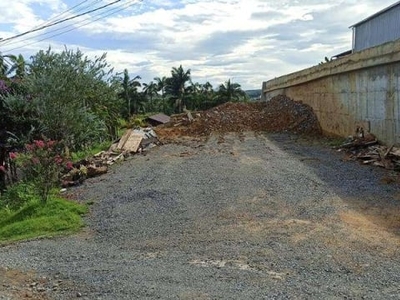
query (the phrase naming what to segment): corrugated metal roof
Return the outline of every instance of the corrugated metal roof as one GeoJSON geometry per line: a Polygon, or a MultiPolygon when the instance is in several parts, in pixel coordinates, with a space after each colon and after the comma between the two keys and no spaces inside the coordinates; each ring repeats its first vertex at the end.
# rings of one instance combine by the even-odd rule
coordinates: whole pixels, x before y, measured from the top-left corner
{"type": "Polygon", "coordinates": [[[331,57],[331,59],[338,58],[348,55],[350,55],[352,52],[352,50],[347,50],[347,51],[337,54],[331,57]]]}
{"type": "Polygon", "coordinates": [[[355,24],[350,26],[349,28],[351,28],[355,27],[372,19],[378,16],[395,7],[399,5],[400,5],[400,1],[397,1],[397,2],[385,8],[370,16],[355,24]]]}
{"type": "Polygon", "coordinates": [[[148,117],[147,119],[153,120],[163,124],[170,122],[170,117],[162,113],[158,113],[160,114],[153,115],[148,117]]]}

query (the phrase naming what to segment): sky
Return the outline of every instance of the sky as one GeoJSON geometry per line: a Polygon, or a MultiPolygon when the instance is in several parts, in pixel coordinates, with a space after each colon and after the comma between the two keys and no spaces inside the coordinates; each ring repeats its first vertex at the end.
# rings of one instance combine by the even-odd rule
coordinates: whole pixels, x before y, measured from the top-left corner
{"type": "Polygon", "coordinates": [[[107,53],[107,62],[119,73],[126,68],[132,77],[139,75],[144,83],[148,83],[155,77],[170,76],[172,67],[182,66],[185,70],[190,69],[193,82],[204,83],[208,81],[216,88],[229,79],[240,84],[243,89],[260,89],[264,81],[313,66],[337,54],[351,49],[352,31],[349,27],[395,2],[394,0],[286,0],[166,0],[142,1],[135,0],[1,0],[0,5],[0,54],[21,54],[26,58],[50,47],[55,51],[61,51],[66,48],[74,50],[78,49],[91,58],[107,53]],[[98,8],[110,4],[110,6],[11,40],[6,39],[98,8]]]}

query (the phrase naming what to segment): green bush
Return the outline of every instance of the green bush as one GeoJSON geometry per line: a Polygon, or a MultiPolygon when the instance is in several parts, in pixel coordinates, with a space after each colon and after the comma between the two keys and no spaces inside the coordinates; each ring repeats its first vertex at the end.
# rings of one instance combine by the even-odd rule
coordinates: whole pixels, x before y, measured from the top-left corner
{"type": "Polygon", "coordinates": [[[6,208],[12,210],[18,209],[33,199],[35,199],[35,190],[34,186],[30,183],[20,183],[9,186],[4,194],[0,196],[0,210],[6,208]]]}
{"type": "Polygon", "coordinates": [[[24,153],[14,154],[17,165],[20,168],[23,175],[23,181],[33,185],[37,194],[43,203],[47,201],[50,191],[59,184],[59,179],[61,171],[66,168],[72,168],[72,163],[66,160],[62,153],[62,149],[56,141],[48,140],[35,140],[32,144],[28,144],[24,147],[26,148],[24,153]]]}
{"type": "Polygon", "coordinates": [[[126,128],[144,127],[146,126],[146,122],[145,121],[148,116],[147,114],[143,115],[136,115],[131,117],[126,125],[128,127],[126,128]]]}
{"type": "Polygon", "coordinates": [[[103,141],[115,138],[119,113],[121,109],[122,101],[118,99],[115,87],[111,81],[111,69],[105,60],[105,54],[92,60],[88,58],[80,51],[65,50],[59,54],[49,49],[45,51],[40,51],[32,57],[27,75],[24,79],[23,84],[35,108],[35,114],[40,121],[40,133],[50,139],[63,142],[72,152],[103,141]]]}

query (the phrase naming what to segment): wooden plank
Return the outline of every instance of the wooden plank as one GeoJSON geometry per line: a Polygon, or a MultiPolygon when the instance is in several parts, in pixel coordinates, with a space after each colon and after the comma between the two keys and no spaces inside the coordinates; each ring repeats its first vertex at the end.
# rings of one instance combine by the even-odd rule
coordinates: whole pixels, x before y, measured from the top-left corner
{"type": "Polygon", "coordinates": [[[123,149],[125,144],[129,138],[132,132],[132,129],[128,129],[125,133],[121,138],[118,144],[117,149],[123,150],[121,149],[123,149]]]}
{"type": "Polygon", "coordinates": [[[143,139],[143,135],[141,133],[137,133],[131,132],[122,149],[122,150],[132,152],[137,152],[143,139]]]}
{"type": "Polygon", "coordinates": [[[400,157],[400,148],[397,148],[393,147],[390,153],[392,155],[398,157],[400,157]]]}

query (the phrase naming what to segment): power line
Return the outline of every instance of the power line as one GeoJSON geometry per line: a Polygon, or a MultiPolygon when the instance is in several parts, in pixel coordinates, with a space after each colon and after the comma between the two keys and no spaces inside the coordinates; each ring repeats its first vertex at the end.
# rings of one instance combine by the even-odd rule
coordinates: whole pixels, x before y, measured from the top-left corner
{"type": "MultiPolygon", "coordinates": [[[[101,17],[94,20],[83,20],[76,22],[78,23],[71,24],[43,33],[41,33],[35,36],[26,38],[21,40],[19,39],[13,41],[9,41],[4,44],[4,46],[9,46],[22,43],[22,42],[31,40],[37,38],[39,38],[43,36],[48,36],[47,38],[42,39],[37,42],[42,41],[48,38],[56,36],[58,35],[56,35],[49,36],[51,33],[63,31],[61,30],[72,27],[79,28],[96,21],[102,18],[118,12],[122,10],[129,7],[131,3],[135,3],[139,0],[131,0],[126,3],[122,3],[119,5],[114,6],[114,7],[104,11],[99,12],[92,17],[96,17],[100,16],[101,17]],[[85,23],[81,26],[76,26],[82,23],[85,23]],[[112,13],[109,13],[113,11],[116,11],[112,13]],[[123,7],[122,9],[118,8],[123,7]]],[[[4,50],[4,51],[8,52],[12,50],[4,50]]],[[[64,33],[60,33],[59,35],[63,34],[64,33]]],[[[68,32],[70,31],[65,31],[68,32]]],[[[16,48],[12,49],[13,50],[16,48]]]]}
{"type": "MultiPolygon", "coordinates": [[[[121,8],[114,8],[101,13],[96,16],[101,16],[93,20],[90,20],[83,24],[79,26],[76,26],[76,24],[68,25],[63,27],[44,34],[45,35],[46,35],[52,32],[56,32],[67,28],[73,26],[73,28],[64,31],[47,37],[27,44],[3,51],[4,53],[8,53],[15,50],[28,46],[35,44],[53,37],[55,37],[69,32],[85,26],[89,24],[93,23],[101,19],[109,16],[119,12],[125,9],[126,9],[136,3],[138,0],[130,0],[129,2],[119,6],[121,8]]],[[[26,40],[30,40],[32,38],[29,38],[24,40],[11,43],[12,44],[18,43],[22,42],[26,40]]],[[[83,22],[85,21],[83,21],[76,23],[78,24],[83,22]]],[[[140,3],[142,1],[140,0],[139,0],[140,3]]],[[[39,37],[40,35],[36,36],[39,37]]]]}
{"type": "MultiPolygon", "coordinates": [[[[44,26],[49,24],[55,21],[59,18],[71,11],[85,3],[89,1],[90,0],[85,0],[73,6],[74,7],[69,8],[63,12],[53,17],[37,26],[36,26],[32,29],[35,29],[41,26],[44,26]]],[[[96,0],[96,2],[99,2],[101,0],[96,0]]],[[[75,12],[79,12],[79,9],[78,11],[75,12]]],[[[86,5],[85,8],[87,7],[86,5]]]]}
{"type": "MultiPolygon", "coordinates": [[[[85,3],[89,1],[90,0],[84,0],[78,4],[66,10],[58,15],[53,17],[37,26],[34,27],[30,30],[36,29],[43,26],[49,25],[55,22],[62,16],[80,6],[85,3]]],[[[27,40],[31,38],[27,38],[23,40],[19,41],[17,41],[9,40],[5,42],[0,38],[0,43],[3,43],[2,46],[10,45],[18,43],[27,40]]],[[[74,12],[77,13],[101,1],[102,0],[94,0],[89,3],[83,7],[74,12]]],[[[41,34],[37,35],[40,36],[40,35],[41,34]]]]}
{"type": "Polygon", "coordinates": [[[42,26],[38,28],[30,30],[26,32],[7,38],[0,41],[0,43],[7,41],[26,35],[37,31],[42,30],[46,28],[51,27],[64,22],[71,20],[90,13],[93,12],[103,9],[121,1],[122,0],[116,0],[108,4],[102,6],[95,9],[90,10],[83,13],[72,16],[71,17],[60,20],[47,25],[42,26]]]}

